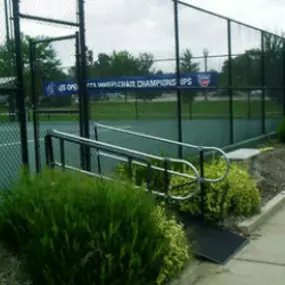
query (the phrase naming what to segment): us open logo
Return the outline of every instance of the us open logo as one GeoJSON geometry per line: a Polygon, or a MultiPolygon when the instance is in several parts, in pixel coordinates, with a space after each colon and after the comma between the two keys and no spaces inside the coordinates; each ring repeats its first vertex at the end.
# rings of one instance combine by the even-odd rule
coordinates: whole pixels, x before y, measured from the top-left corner
{"type": "Polygon", "coordinates": [[[46,93],[48,97],[56,95],[56,85],[53,83],[51,83],[47,85],[46,89],[46,93]]]}
{"type": "Polygon", "coordinates": [[[201,87],[208,87],[211,82],[211,74],[198,74],[197,77],[199,83],[201,87]]]}

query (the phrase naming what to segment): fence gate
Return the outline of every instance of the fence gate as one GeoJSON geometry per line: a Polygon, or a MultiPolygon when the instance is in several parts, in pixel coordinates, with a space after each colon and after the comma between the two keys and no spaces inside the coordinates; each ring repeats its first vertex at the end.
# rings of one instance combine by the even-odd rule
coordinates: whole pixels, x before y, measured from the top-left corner
{"type": "MultiPolygon", "coordinates": [[[[44,136],[48,130],[53,129],[61,130],[72,134],[81,135],[80,120],[78,88],[78,83],[80,79],[80,66],[79,39],[77,31],[75,34],[69,36],[34,40],[30,40],[30,54],[31,86],[30,99],[32,111],[31,116],[33,124],[34,140],[34,151],[35,159],[30,159],[36,163],[31,165],[31,169],[40,172],[42,167],[46,164],[44,150],[44,136]],[[62,80],[69,80],[74,91],[72,96],[68,95],[56,96],[58,91],[52,82],[62,80]]],[[[66,149],[67,154],[66,159],[76,167],[80,163],[80,149],[74,150],[75,146],[71,146],[67,144],[66,149]]],[[[55,150],[55,155],[59,154],[59,145],[55,150]]]]}

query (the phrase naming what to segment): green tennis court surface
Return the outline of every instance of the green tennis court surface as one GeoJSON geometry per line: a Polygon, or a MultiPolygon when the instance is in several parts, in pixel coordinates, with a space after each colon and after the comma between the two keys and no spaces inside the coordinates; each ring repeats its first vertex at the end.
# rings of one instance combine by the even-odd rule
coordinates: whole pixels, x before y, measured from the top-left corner
{"type": "MultiPolygon", "coordinates": [[[[229,131],[230,127],[228,119],[208,119],[182,120],[183,141],[190,144],[216,146],[221,147],[229,144],[229,131]]],[[[18,123],[6,123],[0,123],[0,152],[1,162],[0,166],[1,176],[1,187],[12,180],[18,177],[21,166],[21,155],[20,132],[18,123]]],[[[112,131],[99,129],[99,139],[105,142],[154,154],[159,154],[162,150],[165,155],[176,156],[178,152],[177,147],[160,142],[156,142],[141,138],[134,137],[127,134],[122,134],[112,131]]],[[[177,120],[139,120],[99,121],[100,123],[145,133],[170,139],[177,140],[178,136],[178,127],[177,120]]],[[[79,126],[78,122],[66,121],[44,121],[40,123],[40,141],[39,139],[42,166],[45,165],[44,137],[49,129],[54,129],[72,134],[79,135],[79,126]]],[[[241,141],[261,135],[261,118],[249,119],[238,119],[234,120],[234,126],[235,142],[241,141]]],[[[79,146],[67,143],[65,148],[66,158],[66,163],[75,167],[80,167],[80,157],[79,146]]],[[[31,122],[28,125],[28,133],[29,155],[31,170],[35,172],[35,159],[33,127],[31,122]]],[[[266,134],[276,130],[281,117],[280,115],[266,120],[266,134]]],[[[110,158],[102,158],[102,167],[103,171],[109,171],[115,166],[116,162],[110,158]]],[[[97,159],[94,151],[92,151],[92,170],[97,171],[97,159]]],[[[59,161],[59,144],[55,140],[54,145],[55,158],[59,161]]],[[[93,128],[95,121],[90,123],[91,130],[91,137],[94,138],[94,130],[93,128]]],[[[184,149],[184,155],[187,156],[194,154],[190,150],[184,149]]]]}

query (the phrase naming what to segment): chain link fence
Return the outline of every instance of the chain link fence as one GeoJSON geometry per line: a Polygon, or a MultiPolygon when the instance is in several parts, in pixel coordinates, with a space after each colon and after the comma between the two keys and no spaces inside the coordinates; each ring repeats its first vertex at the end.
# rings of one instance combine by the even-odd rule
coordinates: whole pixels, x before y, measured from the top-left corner
{"type": "Polygon", "coordinates": [[[0,180],[0,188],[3,189],[8,188],[14,180],[18,178],[21,171],[22,164],[21,143],[19,117],[17,102],[16,100],[17,96],[17,87],[15,63],[15,51],[13,27],[11,19],[13,14],[11,1],[1,1],[0,6],[0,85],[0,154],[1,158],[0,171],[1,175],[0,180]]]}
{"type": "MultiPolygon", "coordinates": [[[[162,7],[159,0],[133,1],[124,4],[114,1],[90,1],[86,2],[87,20],[86,34],[88,43],[86,47],[83,21],[79,21],[78,9],[76,0],[65,0],[60,6],[54,2],[26,0],[21,2],[20,9],[22,40],[23,77],[25,100],[25,112],[30,168],[35,171],[45,164],[43,142],[43,137],[50,128],[87,137],[95,137],[93,130],[94,123],[98,122],[191,144],[223,147],[275,131],[285,111],[284,88],[285,45],[282,37],[199,8],[182,1],[167,1],[162,7]],[[201,89],[181,88],[182,74],[208,74],[217,73],[218,85],[217,90],[208,88],[201,89]],[[104,80],[117,81],[124,78],[136,78],[138,86],[130,91],[123,90],[107,91],[110,86],[104,85],[104,80]],[[173,84],[171,88],[160,90],[146,89],[142,92],[145,82],[150,86],[158,79],[170,76],[173,84]],[[62,88],[71,88],[65,95],[55,93],[53,83],[62,88]],[[78,30],[82,32],[78,38],[57,40],[68,34],[74,35],[78,30]],[[31,39],[34,44],[34,58],[31,62],[29,50],[31,39]],[[91,80],[101,80],[100,90],[92,87],[91,80]],[[79,46],[84,46],[87,54],[79,53],[79,46]],[[165,16],[159,18],[157,11],[165,16]],[[34,75],[30,74],[34,67],[34,75]]],[[[0,67],[0,97],[1,151],[12,154],[5,157],[10,168],[2,171],[9,173],[18,173],[21,166],[21,149],[23,145],[23,105],[15,100],[19,94],[14,84],[7,89],[5,84],[11,84],[19,75],[15,69],[15,53],[13,24],[9,19],[12,15],[11,7],[0,6],[1,16],[0,21],[1,31],[5,29],[9,32],[0,34],[0,60],[12,54],[0,67]]],[[[99,130],[98,138],[110,143],[155,154],[160,152],[173,156],[188,156],[193,154],[189,151],[157,142],[153,143],[125,135],[117,135],[107,130],[99,130]]],[[[67,163],[77,167],[82,164],[86,170],[91,161],[92,170],[98,170],[96,152],[91,152],[66,145],[67,163]]],[[[58,145],[54,155],[60,154],[58,145]]],[[[113,163],[106,161],[106,169],[113,163]]]]}
{"type": "MultiPolygon", "coordinates": [[[[40,0],[36,2],[28,0],[20,3],[20,16],[24,34],[24,38],[28,43],[29,57],[27,61],[27,67],[24,71],[25,79],[25,85],[26,103],[29,110],[28,114],[32,118],[27,132],[29,137],[33,143],[30,149],[30,170],[39,172],[46,163],[45,159],[44,136],[49,130],[54,129],[76,135],[89,136],[85,126],[89,124],[87,119],[83,124],[83,119],[84,115],[80,116],[79,112],[80,102],[79,97],[84,98],[84,85],[85,79],[82,66],[85,66],[83,48],[85,45],[84,8],[84,2],[75,0],[64,0],[60,5],[55,1],[40,0]],[[53,82],[62,82],[67,81],[71,83],[72,89],[72,96],[53,96],[54,88],[53,82]]],[[[83,150],[72,144],[66,143],[65,147],[66,157],[66,163],[75,167],[81,167],[84,159],[85,167],[88,160],[87,149],[83,150]]],[[[56,158],[60,155],[60,145],[55,143],[54,154],[56,158]]],[[[83,107],[86,103],[86,99],[81,108],[81,112],[85,114],[83,107]]]]}
{"type": "Polygon", "coordinates": [[[189,117],[188,123],[186,116],[182,116],[184,125],[183,132],[183,142],[211,145],[221,147],[271,133],[276,131],[279,123],[285,112],[284,103],[284,38],[251,26],[191,5],[182,1],[177,1],[178,5],[179,33],[179,41],[175,42],[180,46],[180,65],[182,70],[185,59],[183,52],[186,48],[192,51],[191,64],[196,71],[207,71],[214,70],[218,72],[218,90],[209,94],[204,93],[204,100],[199,102],[199,96],[196,95],[191,107],[193,116],[199,107],[201,115],[200,119],[196,116],[189,117]],[[191,33],[191,38],[187,27],[195,27],[195,33],[191,33]],[[201,117],[205,118],[204,122],[200,122],[201,117]]]}
{"type": "MultiPolygon", "coordinates": [[[[76,34],[70,36],[51,39],[35,39],[30,43],[33,50],[33,59],[31,59],[33,63],[33,81],[34,87],[32,92],[27,93],[31,95],[30,100],[33,111],[34,133],[36,130],[36,134],[34,135],[36,164],[37,171],[46,164],[45,158],[44,137],[49,130],[54,129],[76,135],[80,135],[79,117],[79,107],[78,88],[74,88],[74,94],[71,96],[45,96],[44,86],[50,82],[57,81],[70,81],[78,85],[76,69],[76,34]],[[44,59],[44,53],[50,53],[49,64],[44,59]]],[[[80,167],[80,148],[74,144],[66,143],[66,162],[73,166],[80,167]],[[79,162],[76,164],[73,162],[79,162]]],[[[55,156],[59,156],[59,145],[55,143],[55,156]]]]}

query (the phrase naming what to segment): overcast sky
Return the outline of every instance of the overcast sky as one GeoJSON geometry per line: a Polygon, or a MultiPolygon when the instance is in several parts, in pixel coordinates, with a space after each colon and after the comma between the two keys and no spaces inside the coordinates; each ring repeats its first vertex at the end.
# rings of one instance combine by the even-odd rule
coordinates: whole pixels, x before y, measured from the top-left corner
{"type": "MultiPolygon", "coordinates": [[[[174,56],[173,2],[169,0],[86,0],[86,12],[87,44],[95,53],[104,52],[108,53],[114,50],[121,50],[125,49],[135,54],[142,52],[152,52],[156,58],[170,58],[174,56]]],[[[225,20],[219,19],[180,5],[179,7],[181,51],[189,48],[195,56],[201,56],[204,48],[208,48],[211,55],[227,54],[227,24],[225,20]]],[[[264,29],[274,32],[282,30],[285,25],[285,0],[252,0],[248,1],[224,0],[184,0],[186,2],[264,29]]],[[[21,12],[35,15],[52,17],[71,21],[76,19],[76,9],[75,0],[21,0],[21,12]]],[[[233,25],[232,33],[233,41],[233,53],[240,53],[249,48],[260,47],[260,33],[238,25],[233,25]]],[[[53,25],[36,24],[30,21],[22,20],[22,32],[33,36],[43,34],[50,36],[57,36],[69,34],[74,31],[69,28],[58,28],[53,25]]],[[[62,61],[67,65],[72,65],[74,50],[70,42],[57,45],[62,61]]],[[[209,59],[209,67],[219,68],[225,59],[209,59]]],[[[157,67],[169,71],[174,71],[174,63],[157,63],[157,67]]],[[[1,13],[0,25],[2,28],[4,13],[1,13]]],[[[3,0],[1,0],[0,11],[3,11],[3,0]]],[[[3,36],[0,37],[3,41],[3,36]]]]}

